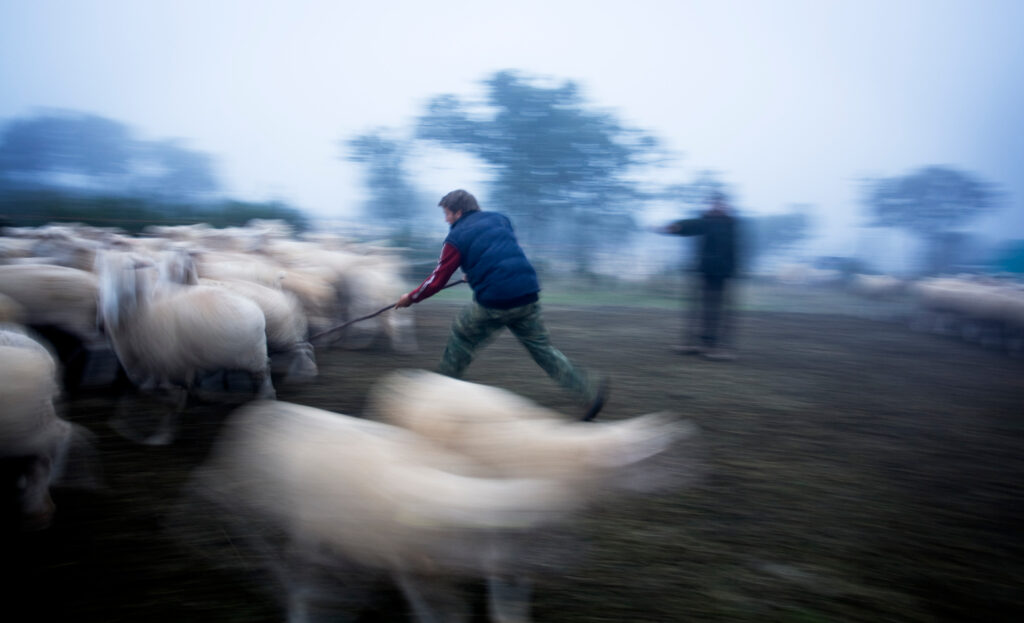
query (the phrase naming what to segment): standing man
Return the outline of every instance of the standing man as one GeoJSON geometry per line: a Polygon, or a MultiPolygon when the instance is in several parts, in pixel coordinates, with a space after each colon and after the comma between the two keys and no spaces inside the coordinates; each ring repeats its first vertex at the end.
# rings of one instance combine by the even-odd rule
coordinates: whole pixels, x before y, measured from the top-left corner
{"type": "Polygon", "coordinates": [[[677,352],[689,354],[701,354],[710,359],[729,360],[736,358],[729,347],[731,339],[731,324],[728,311],[729,282],[734,277],[737,266],[737,230],[736,219],[721,192],[715,192],[710,199],[710,208],[699,217],[677,221],[657,230],[662,233],[684,236],[699,236],[695,271],[699,273],[699,279],[695,285],[696,301],[691,310],[687,341],[677,348],[677,352]]]}
{"type": "Polygon", "coordinates": [[[401,297],[394,307],[403,308],[426,299],[442,289],[457,268],[461,267],[474,294],[474,301],[460,312],[452,324],[450,336],[439,366],[439,373],[459,379],[473,359],[476,350],[491,340],[500,329],[507,327],[527,350],[536,363],[557,383],[575,395],[586,408],[582,420],[591,421],[603,408],[607,391],[607,381],[597,382],[550,343],[549,336],[542,320],[539,299],[540,288],[537,274],[518,243],[509,219],[500,213],[481,211],[475,197],[467,191],[459,189],[448,193],[438,202],[451,229],[444,242],[439,262],[434,270],[417,288],[401,297]]]}

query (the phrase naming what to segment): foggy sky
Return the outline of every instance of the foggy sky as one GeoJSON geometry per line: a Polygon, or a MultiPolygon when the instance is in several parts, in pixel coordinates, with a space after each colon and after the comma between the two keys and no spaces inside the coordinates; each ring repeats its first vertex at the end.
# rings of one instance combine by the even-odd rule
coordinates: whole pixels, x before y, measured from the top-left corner
{"type": "MultiPolygon", "coordinates": [[[[339,141],[380,126],[406,133],[427,100],[440,93],[481,96],[480,81],[502,68],[579,84],[591,105],[614,111],[623,122],[655,135],[684,157],[662,176],[668,181],[688,181],[698,169],[718,169],[734,185],[741,207],[755,213],[781,212],[794,203],[816,204],[819,225],[844,228],[831,236],[836,245],[847,244],[842,232],[863,220],[856,181],[864,176],[897,176],[932,163],[959,167],[1005,188],[1012,201],[984,228],[1003,237],[1024,237],[1024,115],[1020,112],[1024,79],[1024,2],[987,0],[795,1],[574,0],[383,2],[218,0],[0,0],[0,122],[53,107],[97,114],[128,124],[144,139],[182,138],[187,147],[214,155],[225,191],[242,200],[282,199],[319,217],[353,216],[363,194],[359,165],[340,159],[339,141]]],[[[412,163],[429,197],[462,185],[483,195],[484,174],[467,159],[448,158],[434,148],[412,163]]]]}

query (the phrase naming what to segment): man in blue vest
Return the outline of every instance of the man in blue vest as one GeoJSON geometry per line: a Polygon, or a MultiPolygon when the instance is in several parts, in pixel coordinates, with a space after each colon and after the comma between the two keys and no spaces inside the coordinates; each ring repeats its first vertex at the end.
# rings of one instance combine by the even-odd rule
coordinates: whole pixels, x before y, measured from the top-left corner
{"type": "Polygon", "coordinates": [[[439,203],[450,226],[437,267],[417,288],[401,297],[394,307],[403,308],[428,298],[442,289],[456,270],[461,267],[474,294],[474,300],[453,322],[449,339],[438,372],[454,378],[461,378],[478,348],[484,345],[501,329],[507,327],[520,341],[534,360],[554,381],[574,394],[587,407],[582,420],[591,421],[603,407],[607,391],[606,380],[596,381],[552,345],[541,317],[539,298],[540,285],[536,272],[518,243],[509,219],[500,213],[481,211],[475,197],[467,191],[459,189],[446,194],[439,203]]]}

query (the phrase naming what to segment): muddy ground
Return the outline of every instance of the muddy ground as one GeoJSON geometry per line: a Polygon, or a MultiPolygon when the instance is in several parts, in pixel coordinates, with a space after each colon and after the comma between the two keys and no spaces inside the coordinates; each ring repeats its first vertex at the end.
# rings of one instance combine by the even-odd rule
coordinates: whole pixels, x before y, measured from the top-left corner
{"type": "MultiPolygon", "coordinates": [[[[535,594],[534,619],[547,622],[710,621],[1024,621],[1024,361],[954,339],[912,332],[904,324],[847,315],[744,311],[738,320],[738,361],[720,362],[672,353],[681,325],[678,310],[547,305],[545,315],[554,340],[570,357],[613,378],[612,396],[602,417],[610,420],[669,408],[699,424],[705,473],[675,490],[595,508],[572,527],[584,554],[540,583],[535,594]]],[[[144,447],[116,435],[107,424],[117,402],[111,391],[90,389],[69,397],[64,414],[94,432],[105,483],[98,491],[58,488],[56,522],[44,532],[5,536],[5,620],[267,622],[282,620],[283,611],[257,573],[215,558],[227,550],[205,551],[181,537],[179,491],[208,451],[231,405],[191,405],[182,437],[170,447],[144,447]]],[[[434,368],[458,302],[433,301],[416,307],[420,350],[403,356],[384,349],[318,351],[321,374],[313,384],[278,386],[279,399],[360,415],[369,385],[387,371],[404,367],[434,368]]],[[[507,335],[494,342],[470,368],[468,379],[509,388],[575,417],[579,411],[507,335]]],[[[400,597],[386,586],[361,616],[364,621],[406,621],[400,597]]]]}

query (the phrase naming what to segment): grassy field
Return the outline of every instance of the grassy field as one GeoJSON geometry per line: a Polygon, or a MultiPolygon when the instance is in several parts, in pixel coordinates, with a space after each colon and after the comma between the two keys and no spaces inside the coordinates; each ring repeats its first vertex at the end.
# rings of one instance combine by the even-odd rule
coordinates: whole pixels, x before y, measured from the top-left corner
{"type": "MultiPolygon", "coordinates": [[[[684,484],[658,495],[634,496],[593,508],[570,527],[571,552],[538,579],[533,619],[564,623],[693,621],[806,623],[840,621],[1024,621],[1024,362],[959,340],[913,332],[904,323],[907,308],[900,303],[870,304],[838,291],[744,285],[738,294],[737,361],[721,362],[674,354],[669,347],[680,338],[684,299],[668,283],[643,295],[624,287],[598,293],[553,283],[544,293],[545,314],[554,342],[578,363],[612,377],[612,394],[602,419],[611,420],[671,409],[701,427],[698,442],[679,449],[675,458],[684,484]]],[[[190,409],[184,436],[171,447],[140,447],[113,433],[106,422],[123,399],[102,390],[72,396],[65,415],[95,432],[106,485],[99,491],[57,490],[57,522],[45,532],[6,539],[8,613],[30,606],[38,619],[61,621],[169,621],[266,622],[283,620],[276,593],[246,563],[245,551],[203,548],[180,524],[190,514],[179,494],[190,473],[205,457],[231,405],[199,404],[190,409]]],[[[313,384],[278,387],[280,399],[361,416],[368,390],[379,376],[396,368],[434,368],[452,317],[469,292],[454,288],[416,308],[420,350],[403,356],[384,349],[318,351],[321,374],[313,384]]],[[[469,370],[468,380],[503,386],[576,418],[580,408],[544,375],[507,334],[488,346],[469,370]]],[[[376,599],[351,614],[359,621],[406,621],[406,610],[394,589],[383,585],[376,599]]],[[[466,586],[479,604],[481,585],[470,578],[466,586]]],[[[480,607],[473,621],[486,620],[480,607]]]]}

